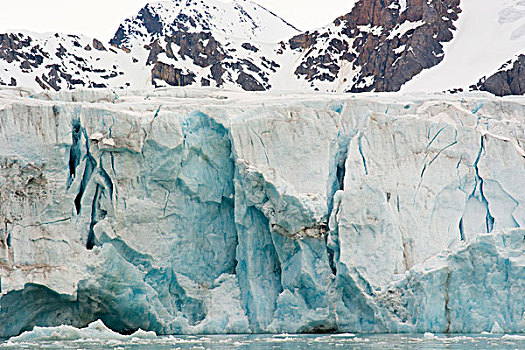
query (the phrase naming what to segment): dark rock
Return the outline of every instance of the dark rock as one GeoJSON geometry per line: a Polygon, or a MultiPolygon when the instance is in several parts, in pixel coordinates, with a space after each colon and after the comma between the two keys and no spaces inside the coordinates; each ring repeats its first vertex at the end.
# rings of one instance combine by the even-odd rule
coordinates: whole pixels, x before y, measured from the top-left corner
{"type": "Polygon", "coordinates": [[[118,73],[114,71],[112,72],[108,75],[105,75],[101,76],[103,79],[107,80],[111,78],[117,77],[118,75],[118,73]]]}
{"type": "Polygon", "coordinates": [[[139,11],[139,14],[138,19],[142,21],[148,33],[153,34],[161,33],[162,29],[162,24],[157,14],[153,14],[150,8],[149,4],[139,11]]]}
{"type": "Polygon", "coordinates": [[[59,66],[55,64],[55,65],[46,66],[46,68],[50,68],[50,70],[47,76],[43,74],[42,79],[45,83],[56,91],[60,91],[60,85],[59,85],[62,81],[61,77],[60,76],[60,68],[59,66]]]}
{"type": "Polygon", "coordinates": [[[89,84],[89,88],[106,88],[107,86],[106,84],[96,83],[97,82],[92,82],[89,84]]]}
{"type": "Polygon", "coordinates": [[[160,53],[164,52],[164,50],[161,45],[160,46],[159,40],[155,40],[154,42],[149,45],[145,46],[146,49],[150,51],[146,63],[148,66],[157,62],[158,56],[160,53]]]}
{"type": "Polygon", "coordinates": [[[260,83],[252,76],[243,72],[241,72],[238,77],[236,81],[244,90],[249,91],[264,91],[265,87],[260,83]]]}
{"type": "Polygon", "coordinates": [[[23,52],[23,49],[31,46],[32,40],[30,37],[26,37],[22,34],[17,35],[12,33],[10,34],[0,34],[0,58],[8,62],[6,63],[12,63],[13,61],[17,61],[26,60],[28,54],[23,52]]]}
{"type": "Polygon", "coordinates": [[[23,70],[31,70],[31,64],[28,60],[25,60],[20,64],[20,68],[23,70]]]}
{"type": "Polygon", "coordinates": [[[252,45],[248,43],[243,43],[241,46],[245,49],[250,51],[257,52],[260,50],[255,46],[252,45]]]}
{"type": "Polygon", "coordinates": [[[36,76],[35,79],[35,81],[39,84],[41,88],[45,90],[49,90],[49,87],[39,78],[41,77],[36,76]]]}
{"type": "Polygon", "coordinates": [[[224,81],[222,77],[225,72],[225,70],[221,65],[220,63],[216,63],[211,67],[210,71],[214,80],[215,80],[217,88],[223,85],[224,81]]]}
{"type": "Polygon", "coordinates": [[[184,74],[182,70],[161,62],[156,62],[152,70],[152,83],[157,86],[155,79],[163,81],[172,86],[186,86],[191,84],[195,82],[195,74],[191,73],[184,74]]]}
{"type": "Polygon", "coordinates": [[[293,37],[289,40],[290,47],[293,49],[300,49],[298,48],[305,50],[309,48],[316,43],[316,39],[319,34],[318,32],[310,33],[311,32],[306,32],[293,37]]]}
{"type": "Polygon", "coordinates": [[[519,55],[517,59],[509,69],[510,62],[508,62],[501,67],[499,71],[487,78],[482,78],[477,85],[470,89],[477,90],[486,91],[498,96],[517,95],[521,95],[525,94],[525,55],[519,55]]]}
{"type": "Polygon", "coordinates": [[[63,45],[61,44],[60,44],[55,54],[58,58],[62,59],[66,56],[67,52],[67,51],[63,45]]]}
{"type": "Polygon", "coordinates": [[[120,47],[127,37],[123,24],[121,24],[118,29],[114,36],[110,41],[110,45],[114,45],[118,47],[120,47]]]}
{"type": "Polygon", "coordinates": [[[94,38],[92,44],[93,48],[99,51],[107,51],[103,44],[98,40],[94,38]]]}
{"type": "MultiPolygon", "coordinates": [[[[227,49],[208,32],[190,32],[176,31],[162,39],[157,39],[145,47],[149,52],[147,64],[153,65],[154,79],[163,80],[170,85],[181,86],[192,84],[196,75],[188,72],[184,75],[180,69],[176,69],[167,64],[158,62],[158,54],[165,53],[167,57],[176,60],[180,58],[184,60],[191,60],[193,64],[203,68],[210,67],[211,77],[215,82],[215,86],[220,87],[225,83],[224,77],[226,72],[236,72],[237,80],[231,82],[239,84],[243,89],[259,91],[269,88],[267,74],[260,67],[250,60],[236,57],[232,54],[233,49],[227,49]],[[263,83],[248,73],[248,71],[257,73],[263,83]],[[179,47],[178,52],[173,52],[172,47],[179,47]]],[[[266,64],[274,70],[279,65],[272,61],[266,60],[266,64]]],[[[207,79],[201,79],[201,85],[210,86],[212,82],[207,79]]],[[[230,80],[230,75],[227,75],[230,80]]]]}
{"type": "Polygon", "coordinates": [[[192,59],[193,63],[201,67],[207,67],[222,61],[226,58],[232,58],[227,55],[219,42],[208,32],[191,33],[177,32],[166,39],[180,47],[178,54],[183,58],[188,57],[192,59]],[[206,41],[206,45],[202,44],[206,41]]]}

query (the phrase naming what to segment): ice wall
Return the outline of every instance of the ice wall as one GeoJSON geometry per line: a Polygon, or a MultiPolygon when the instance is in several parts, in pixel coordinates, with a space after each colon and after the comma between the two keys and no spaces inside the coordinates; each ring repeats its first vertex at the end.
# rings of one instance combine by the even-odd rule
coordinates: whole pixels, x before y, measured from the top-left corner
{"type": "Polygon", "coordinates": [[[174,89],[143,92],[80,91],[46,95],[13,89],[0,91],[0,336],[11,336],[34,327],[65,324],[80,327],[99,319],[115,331],[128,334],[140,328],[162,334],[277,332],[476,332],[500,329],[509,332],[525,332],[525,229],[525,154],[524,101],[495,99],[482,94],[465,96],[311,95],[248,94],[210,90],[174,89]]]}

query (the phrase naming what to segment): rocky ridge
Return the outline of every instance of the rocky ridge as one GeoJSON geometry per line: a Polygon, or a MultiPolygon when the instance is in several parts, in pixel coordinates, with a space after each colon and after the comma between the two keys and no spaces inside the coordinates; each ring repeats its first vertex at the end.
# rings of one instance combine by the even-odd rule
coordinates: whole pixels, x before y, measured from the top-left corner
{"type": "Polygon", "coordinates": [[[313,32],[307,32],[289,39],[289,49],[301,51],[301,59],[295,70],[295,74],[311,83],[312,88],[319,82],[327,82],[325,89],[339,90],[353,92],[376,91],[398,91],[403,84],[424,69],[429,68],[439,63],[443,58],[443,48],[442,43],[452,40],[455,21],[461,11],[458,0],[435,1],[419,0],[398,1],[394,0],[372,0],[358,2],[350,13],[338,18],[329,26],[313,32]]]}
{"type": "Polygon", "coordinates": [[[498,71],[488,77],[484,77],[475,85],[471,86],[471,90],[478,90],[490,92],[498,96],[515,95],[521,95],[525,94],[525,55],[520,55],[512,60],[507,61],[504,65],[502,65],[498,71]]]}

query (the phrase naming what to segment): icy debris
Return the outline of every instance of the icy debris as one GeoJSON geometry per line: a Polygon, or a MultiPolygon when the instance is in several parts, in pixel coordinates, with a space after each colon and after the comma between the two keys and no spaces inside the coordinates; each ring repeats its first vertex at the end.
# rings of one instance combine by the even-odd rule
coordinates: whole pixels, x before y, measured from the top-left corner
{"type": "Polygon", "coordinates": [[[513,334],[504,334],[501,339],[508,340],[521,341],[525,341],[525,335],[513,334]]]}
{"type": "Polygon", "coordinates": [[[91,323],[85,328],[77,328],[66,325],[55,327],[42,327],[36,326],[33,330],[24,332],[21,335],[8,339],[12,342],[25,342],[63,340],[128,340],[133,338],[148,339],[153,339],[157,337],[156,333],[151,331],[147,332],[140,329],[130,335],[123,335],[113,331],[106,326],[100,319],[91,323]]]}
{"type": "Polygon", "coordinates": [[[97,132],[90,135],[90,140],[92,140],[97,141],[97,142],[102,140],[104,137],[103,133],[97,132]]]}

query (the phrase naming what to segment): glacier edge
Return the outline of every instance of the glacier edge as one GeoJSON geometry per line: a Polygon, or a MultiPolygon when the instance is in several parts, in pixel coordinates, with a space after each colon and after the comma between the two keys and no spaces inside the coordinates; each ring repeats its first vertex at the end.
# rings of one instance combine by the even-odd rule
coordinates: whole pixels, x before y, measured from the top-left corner
{"type": "Polygon", "coordinates": [[[479,94],[467,95],[460,100],[450,96],[336,95],[281,95],[277,93],[248,94],[208,89],[161,89],[151,92],[80,91],[41,95],[5,88],[0,91],[0,242],[0,336],[13,336],[37,326],[71,325],[80,328],[100,318],[112,330],[127,334],[143,328],[161,334],[303,332],[489,332],[496,323],[506,332],[525,332],[525,303],[519,296],[525,288],[525,210],[525,186],[524,129],[525,104],[522,100],[498,99],[479,94]]]}

